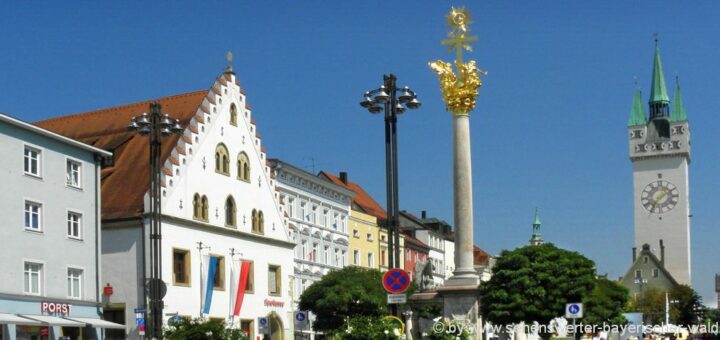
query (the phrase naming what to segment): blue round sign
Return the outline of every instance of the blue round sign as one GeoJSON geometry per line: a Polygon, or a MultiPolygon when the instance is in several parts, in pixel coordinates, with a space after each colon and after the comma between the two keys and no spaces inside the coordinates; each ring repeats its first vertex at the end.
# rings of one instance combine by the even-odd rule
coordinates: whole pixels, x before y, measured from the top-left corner
{"type": "Polygon", "coordinates": [[[264,326],[267,325],[268,321],[268,319],[266,318],[260,318],[259,321],[260,325],[264,326]]]}
{"type": "Polygon", "coordinates": [[[295,317],[297,321],[301,321],[301,322],[305,320],[306,318],[306,316],[304,312],[298,312],[295,317]]]}
{"type": "Polygon", "coordinates": [[[580,311],[580,307],[576,304],[572,304],[568,307],[568,311],[572,314],[576,314],[580,311]]]}

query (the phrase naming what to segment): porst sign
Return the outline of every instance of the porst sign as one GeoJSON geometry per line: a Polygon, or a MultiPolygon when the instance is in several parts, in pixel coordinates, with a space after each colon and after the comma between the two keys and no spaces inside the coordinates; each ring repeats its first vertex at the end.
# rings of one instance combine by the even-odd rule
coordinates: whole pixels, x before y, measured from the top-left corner
{"type": "Polygon", "coordinates": [[[71,314],[72,304],[59,303],[45,302],[41,302],[41,312],[45,313],[54,314],[71,314]]]}

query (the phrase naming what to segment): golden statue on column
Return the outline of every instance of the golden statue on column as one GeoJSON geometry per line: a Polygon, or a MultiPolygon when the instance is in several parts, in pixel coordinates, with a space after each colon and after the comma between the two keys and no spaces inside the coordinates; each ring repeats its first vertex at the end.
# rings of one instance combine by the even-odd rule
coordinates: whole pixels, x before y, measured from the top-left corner
{"type": "Polygon", "coordinates": [[[447,45],[452,52],[454,48],[456,55],[455,66],[457,70],[457,76],[453,71],[452,64],[441,60],[430,62],[429,66],[438,74],[444,101],[446,105],[446,109],[456,115],[467,115],[474,109],[479,87],[483,84],[479,76],[488,74],[479,69],[474,60],[464,63],[462,57],[463,50],[472,51],[472,47],[468,43],[477,41],[477,36],[468,36],[471,20],[469,12],[463,8],[453,8],[446,18],[451,28],[448,34],[449,38],[441,42],[442,45],[447,45]]]}

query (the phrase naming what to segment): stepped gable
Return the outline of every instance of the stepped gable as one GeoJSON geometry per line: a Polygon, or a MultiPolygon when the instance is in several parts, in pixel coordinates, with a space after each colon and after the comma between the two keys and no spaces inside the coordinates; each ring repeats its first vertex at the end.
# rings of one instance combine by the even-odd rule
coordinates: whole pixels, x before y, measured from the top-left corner
{"type": "Polygon", "coordinates": [[[176,147],[184,148],[177,144],[181,137],[186,140],[190,137],[189,130],[200,107],[208,96],[207,89],[178,95],[89,112],[59,117],[38,122],[34,125],[114,153],[114,165],[102,169],[102,219],[113,219],[138,216],[142,214],[144,204],[143,197],[149,189],[149,139],[127,129],[132,117],[149,111],[150,102],[158,101],[162,106],[162,111],[174,118],[180,119],[182,126],[186,127],[184,135],[176,134],[162,139],[161,164],[165,164],[176,147]]]}

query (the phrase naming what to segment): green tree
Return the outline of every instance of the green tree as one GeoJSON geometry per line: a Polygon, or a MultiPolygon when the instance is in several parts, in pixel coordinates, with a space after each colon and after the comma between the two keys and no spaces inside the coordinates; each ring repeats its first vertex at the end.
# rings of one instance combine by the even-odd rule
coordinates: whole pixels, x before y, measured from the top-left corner
{"type": "Polygon", "coordinates": [[[585,314],[582,323],[588,325],[595,325],[602,326],[603,324],[624,325],[627,321],[622,313],[628,302],[628,290],[620,284],[603,278],[596,279],[594,289],[584,299],[585,314]]]}
{"type": "Polygon", "coordinates": [[[704,315],[706,325],[707,324],[720,323],[720,309],[716,308],[706,308],[704,315]]]}
{"type": "Polygon", "coordinates": [[[697,292],[687,285],[682,284],[674,287],[669,291],[669,299],[673,301],[670,308],[670,318],[674,324],[687,326],[700,324],[704,317],[704,307],[701,298],[697,292]]]}
{"type": "MultiPolygon", "coordinates": [[[[510,251],[503,251],[495,264],[491,279],[481,285],[480,293],[482,302],[481,307],[482,315],[489,321],[497,325],[507,325],[523,322],[530,324],[535,321],[546,326],[553,318],[563,315],[566,303],[581,301],[593,289],[595,281],[595,269],[594,262],[577,253],[558,248],[549,243],[537,246],[527,246],[510,251]]],[[[550,338],[550,333],[540,334],[545,339],[550,338]]]]}
{"type": "Polygon", "coordinates": [[[643,312],[643,321],[648,324],[658,325],[664,323],[665,299],[665,292],[660,289],[653,287],[645,287],[639,295],[633,298],[629,304],[628,311],[637,312],[643,312]]]}
{"type": "MultiPolygon", "coordinates": [[[[312,328],[321,331],[330,331],[341,328],[348,318],[358,316],[379,317],[388,315],[387,293],[382,286],[382,275],[378,270],[349,266],[340,270],[329,273],[313,284],[300,296],[299,310],[310,310],[317,316],[312,328]]],[[[406,293],[410,294],[417,288],[413,283],[406,293]]]]}
{"type": "Polygon", "coordinates": [[[356,316],[348,319],[347,323],[342,327],[331,332],[331,338],[334,340],[365,340],[369,339],[384,340],[398,340],[402,334],[397,323],[383,318],[363,316],[356,316]]]}
{"type": "Polygon", "coordinates": [[[171,340],[247,340],[248,336],[238,329],[232,329],[226,328],[225,322],[221,320],[211,320],[198,318],[194,319],[181,318],[170,322],[169,326],[163,330],[163,338],[171,340]]]}

